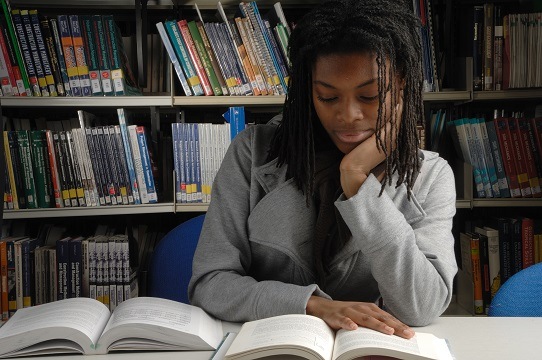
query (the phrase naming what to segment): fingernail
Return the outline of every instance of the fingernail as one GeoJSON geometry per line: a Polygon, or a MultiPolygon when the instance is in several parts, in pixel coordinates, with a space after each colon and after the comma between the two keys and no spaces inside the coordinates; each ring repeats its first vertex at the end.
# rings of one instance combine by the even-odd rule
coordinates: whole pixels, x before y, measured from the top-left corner
{"type": "Polygon", "coordinates": [[[385,329],[385,331],[391,334],[395,331],[394,330],[392,327],[388,326],[386,326],[385,329]]]}
{"type": "Polygon", "coordinates": [[[403,330],[403,334],[406,336],[413,336],[414,334],[414,332],[408,329],[404,329],[406,330],[403,330]]]}

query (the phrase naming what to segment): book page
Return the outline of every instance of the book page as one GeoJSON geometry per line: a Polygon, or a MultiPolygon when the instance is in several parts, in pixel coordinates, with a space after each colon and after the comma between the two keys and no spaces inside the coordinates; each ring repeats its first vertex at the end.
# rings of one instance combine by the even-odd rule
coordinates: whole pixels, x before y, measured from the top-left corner
{"type": "MultiPolygon", "coordinates": [[[[334,338],[333,330],[322,320],[316,317],[305,315],[284,315],[245,323],[242,327],[240,331],[226,355],[226,359],[234,359],[244,354],[251,353],[262,352],[271,349],[288,349],[283,354],[292,354],[292,349],[301,348],[309,350],[314,354],[312,358],[330,359],[332,351],[334,338]]],[[[282,354],[279,350],[275,352],[271,351],[267,355],[278,354],[282,354]]]]}
{"type": "Polygon", "coordinates": [[[211,350],[216,348],[223,338],[222,322],[210,316],[198,307],[166,299],[147,297],[138,297],[122,302],[114,311],[99,341],[99,345],[102,349],[97,352],[102,353],[106,350],[102,347],[109,347],[114,350],[127,348],[120,340],[126,339],[126,344],[131,344],[128,348],[134,348],[133,344],[140,341],[149,344],[154,341],[171,345],[177,349],[188,349],[197,350],[206,349],[211,350]],[[146,339],[146,341],[137,339],[146,339]]]}
{"type": "Polygon", "coordinates": [[[337,332],[333,357],[334,360],[339,360],[343,357],[348,358],[371,355],[377,355],[395,357],[399,357],[402,359],[452,359],[451,355],[444,340],[436,338],[433,334],[417,333],[412,339],[406,339],[393,335],[388,335],[369,329],[360,326],[358,329],[349,331],[341,330],[337,332]],[[446,348],[441,348],[443,343],[446,348]]]}
{"type": "MultiPolygon", "coordinates": [[[[75,341],[84,349],[91,348],[97,341],[109,317],[109,311],[106,306],[96,300],[85,298],[72,298],[18,310],[14,315],[0,330],[0,354],[21,349],[40,342],[55,339],[63,339],[75,341]]],[[[51,346],[55,342],[50,342],[51,346]]]]}

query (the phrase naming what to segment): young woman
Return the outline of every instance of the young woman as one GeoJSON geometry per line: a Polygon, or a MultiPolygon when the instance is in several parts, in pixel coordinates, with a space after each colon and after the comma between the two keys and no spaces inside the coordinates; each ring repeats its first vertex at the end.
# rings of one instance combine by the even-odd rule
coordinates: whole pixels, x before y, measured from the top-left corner
{"type": "Polygon", "coordinates": [[[362,326],[408,338],[414,335],[409,326],[427,325],[445,310],[451,299],[453,278],[457,270],[451,229],[455,208],[454,176],[448,164],[435,153],[419,150],[416,123],[423,120],[421,50],[418,21],[406,4],[396,0],[339,0],[325,2],[302,19],[293,30],[290,41],[291,68],[289,89],[280,125],[257,125],[239,134],[231,145],[215,180],[212,197],[195,256],[189,292],[191,302],[219,318],[231,321],[245,321],[288,313],[308,313],[322,318],[333,328],[353,329],[362,326]],[[376,305],[380,298],[382,307],[376,305]]]}

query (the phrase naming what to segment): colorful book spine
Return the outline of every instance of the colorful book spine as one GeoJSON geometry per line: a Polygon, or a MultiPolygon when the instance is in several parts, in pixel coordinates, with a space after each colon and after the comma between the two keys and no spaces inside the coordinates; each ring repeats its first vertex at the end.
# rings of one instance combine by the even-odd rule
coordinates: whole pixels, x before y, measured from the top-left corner
{"type": "Polygon", "coordinates": [[[79,17],[78,15],[69,15],[68,17],[72,38],[74,52],[76,63],[77,71],[79,76],[82,93],[82,96],[92,96],[92,90],[88,67],[87,62],[85,55],[85,45],[83,42],[83,37],[80,24],[79,17]]]}
{"type": "Polygon", "coordinates": [[[28,209],[38,208],[38,204],[36,196],[36,191],[35,182],[32,164],[31,149],[31,145],[28,130],[17,130],[17,137],[22,166],[23,173],[23,177],[25,186],[24,191],[25,189],[26,204],[28,209]]]}
{"type": "Polygon", "coordinates": [[[0,0],[0,1],[4,15],[0,20],[7,44],[12,44],[11,51],[12,56],[10,56],[17,82],[18,91],[21,96],[32,96],[32,91],[28,75],[19,42],[18,41],[18,37],[11,14],[11,8],[8,0],[0,0]]]}
{"type": "Polygon", "coordinates": [[[169,36],[171,43],[187,79],[187,81],[192,91],[196,96],[205,94],[199,77],[191,61],[188,51],[184,42],[182,39],[181,33],[175,21],[171,20],[164,22],[165,29],[169,36]]]}
{"type": "Polygon", "coordinates": [[[119,160],[120,171],[126,189],[127,203],[131,205],[134,204],[134,197],[130,179],[130,176],[126,159],[123,141],[121,131],[119,125],[115,125],[111,131],[114,133],[114,138],[113,140],[115,148],[115,153],[119,160]]]}
{"type": "Polygon", "coordinates": [[[88,72],[92,94],[94,96],[103,96],[102,85],[100,77],[100,70],[97,49],[98,45],[95,39],[92,19],[90,15],[83,15],[79,17],[80,21],[83,48],[88,68],[88,72]]]}
{"type": "Polygon", "coordinates": [[[222,73],[230,95],[240,95],[241,91],[239,88],[237,79],[232,68],[232,64],[228,61],[226,56],[223,44],[219,41],[218,36],[216,33],[215,23],[204,23],[203,26],[204,26],[206,35],[211,47],[216,55],[216,59],[220,67],[222,73]]]}
{"type": "Polygon", "coordinates": [[[150,152],[151,151],[148,146],[145,132],[145,128],[142,126],[135,126],[135,132],[137,139],[137,143],[139,147],[139,152],[140,154],[144,181],[145,181],[147,196],[149,203],[156,203],[158,199],[157,198],[157,193],[155,185],[154,177],[152,171],[150,152]]]}
{"type": "Polygon", "coordinates": [[[49,162],[51,169],[51,179],[53,190],[54,207],[59,208],[64,207],[62,199],[62,190],[60,181],[59,168],[55,154],[55,150],[54,146],[53,135],[51,130],[47,130],[46,133],[47,150],[47,154],[49,158],[49,162]]]}
{"type": "Polygon", "coordinates": [[[78,69],[76,56],[72,37],[71,33],[69,20],[67,15],[57,15],[59,34],[62,46],[63,54],[71,90],[73,96],[83,96],[78,69]]]}
{"type": "Polygon", "coordinates": [[[84,176],[82,173],[81,165],[80,165],[76,147],[75,146],[73,136],[72,134],[73,130],[67,130],[66,133],[66,141],[68,146],[68,150],[73,168],[74,181],[78,206],[83,207],[90,204],[86,200],[88,196],[85,196],[84,176]]]}
{"type": "Polygon", "coordinates": [[[508,125],[512,147],[513,154],[515,161],[517,173],[517,177],[522,197],[532,197],[532,193],[531,188],[529,182],[529,177],[527,172],[527,168],[524,151],[522,144],[518,123],[516,118],[512,116],[508,118],[508,125]]]}
{"type": "Polygon", "coordinates": [[[174,70],[180,82],[184,92],[186,96],[192,96],[193,94],[187,81],[187,79],[181,68],[180,63],[176,55],[166,31],[163,23],[159,21],[156,25],[160,37],[172,64],[174,70]]]}
{"type": "Polygon", "coordinates": [[[114,96],[114,91],[111,76],[110,60],[107,48],[107,44],[104,26],[104,24],[100,15],[92,15],[92,31],[96,45],[96,49],[99,67],[100,69],[100,79],[104,96],[114,96]]]}
{"type": "Polygon", "coordinates": [[[199,56],[194,42],[189,30],[187,21],[183,19],[176,22],[178,26],[183,40],[189,55],[190,59],[201,82],[205,96],[214,95],[213,89],[209,80],[206,73],[201,60],[199,56]]]}
{"type": "Polygon", "coordinates": [[[49,55],[46,47],[45,42],[44,36],[41,28],[37,10],[30,10],[29,15],[36,41],[37,48],[39,53],[39,57],[41,61],[43,68],[44,75],[49,96],[58,96],[57,90],[54,77],[49,55]]]}
{"type": "Polygon", "coordinates": [[[510,133],[508,127],[508,119],[503,117],[499,117],[493,120],[501,151],[505,171],[507,176],[511,197],[513,198],[522,197],[518,179],[514,155],[514,151],[512,148],[512,141],[510,137],[510,133]]]}
{"type": "MultiPolygon", "coordinates": [[[[41,30],[45,44],[46,49],[50,62],[50,66],[52,73],[53,81],[56,86],[56,91],[59,96],[66,96],[64,84],[64,80],[62,77],[59,59],[57,55],[57,49],[56,49],[50,23],[48,19],[44,19],[39,22],[41,26],[41,30]]],[[[66,82],[68,81],[66,77],[66,82]]]]}
{"type": "Polygon", "coordinates": [[[35,71],[38,79],[38,83],[40,90],[42,96],[50,96],[48,87],[42,62],[38,48],[36,39],[35,35],[28,10],[20,10],[20,15],[25,33],[28,45],[34,66],[35,71]]]}
{"type": "Polygon", "coordinates": [[[498,139],[495,128],[495,125],[493,121],[489,121],[485,123],[489,143],[493,156],[496,173],[498,181],[499,189],[502,198],[507,198],[511,197],[510,191],[502,157],[498,139]]]}
{"type": "Polygon", "coordinates": [[[45,131],[39,130],[30,130],[32,164],[36,188],[36,196],[39,209],[40,208],[49,208],[51,204],[51,199],[52,187],[50,173],[46,172],[46,164],[45,160],[47,152],[46,136],[45,131]]]}
{"type": "Polygon", "coordinates": [[[203,67],[208,78],[211,87],[214,94],[218,96],[223,95],[222,88],[211,62],[209,55],[206,49],[201,35],[197,25],[195,21],[191,21],[187,23],[188,29],[200,59],[203,67]]]}
{"type": "Polygon", "coordinates": [[[5,160],[7,176],[7,180],[8,180],[12,191],[11,196],[12,194],[13,209],[19,209],[19,204],[17,184],[16,182],[14,169],[13,163],[13,159],[11,155],[11,152],[9,140],[8,131],[3,131],[4,150],[5,156],[5,160]]]}
{"type": "Polygon", "coordinates": [[[2,96],[10,96],[14,95],[13,91],[17,89],[15,85],[14,75],[13,74],[5,45],[2,34],[0,32],[0,88],[2,96]]]}
{"type": "Polygon", "coordinates": [[[17,35],[18,43],[20,47],[22,56],[30,84],[31,94],[35,96],[41,96],[41,93],[35,66],[33,62],[32,55],[26,36],[26,34],[20,12],[20,10],[12,10],[12,18],[15,30],[17,35]]]}
{"type": "Polygon", "coordinates": [[[211,45],[207,35],[205,31],[204,24],[200,21],[196,21],[197,28],[202,39],[203,44],[206,51],[208,55],[209,59],[221,88],[223,95],[229,95],[228,87],[225,80],[218,61],[217,56],[214,52],[211,45]]]}

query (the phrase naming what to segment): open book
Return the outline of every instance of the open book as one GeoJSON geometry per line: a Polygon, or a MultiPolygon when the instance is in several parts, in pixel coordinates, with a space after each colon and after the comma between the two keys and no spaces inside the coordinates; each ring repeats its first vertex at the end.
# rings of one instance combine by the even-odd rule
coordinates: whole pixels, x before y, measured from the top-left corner
{"type": "Polygon", "coordinates": [[[118,350],[213,350],[219,345],[223,337],[222,325],[221,321],[213,318],[197,307],[165,299],[146,297],[140,297],[123,301],[111,314],[106,306],[97,300],[86,298],[72,298],[18,310],[0,329],[0,358],[63,353],[103,354],[118,350]]]}
{"type": "Polygon", "coordinates": [[[373,359],[381,357],[409,360],[425,360],[429,359],[448,360],[453,359],[444,339],[440,339],[431,334],[417,332],[413,338],[407,340],[394,335],[388,335],[362,327],[352,331],[340,330],[335,333],[322,319],[308,315],[284,315],[250,322],[244,324],[226,354],[225,360],[238,360],[258,359],[270,356],[282,356],[290,355],[312,360],[342,360],[367,357],[373,359]]]}

